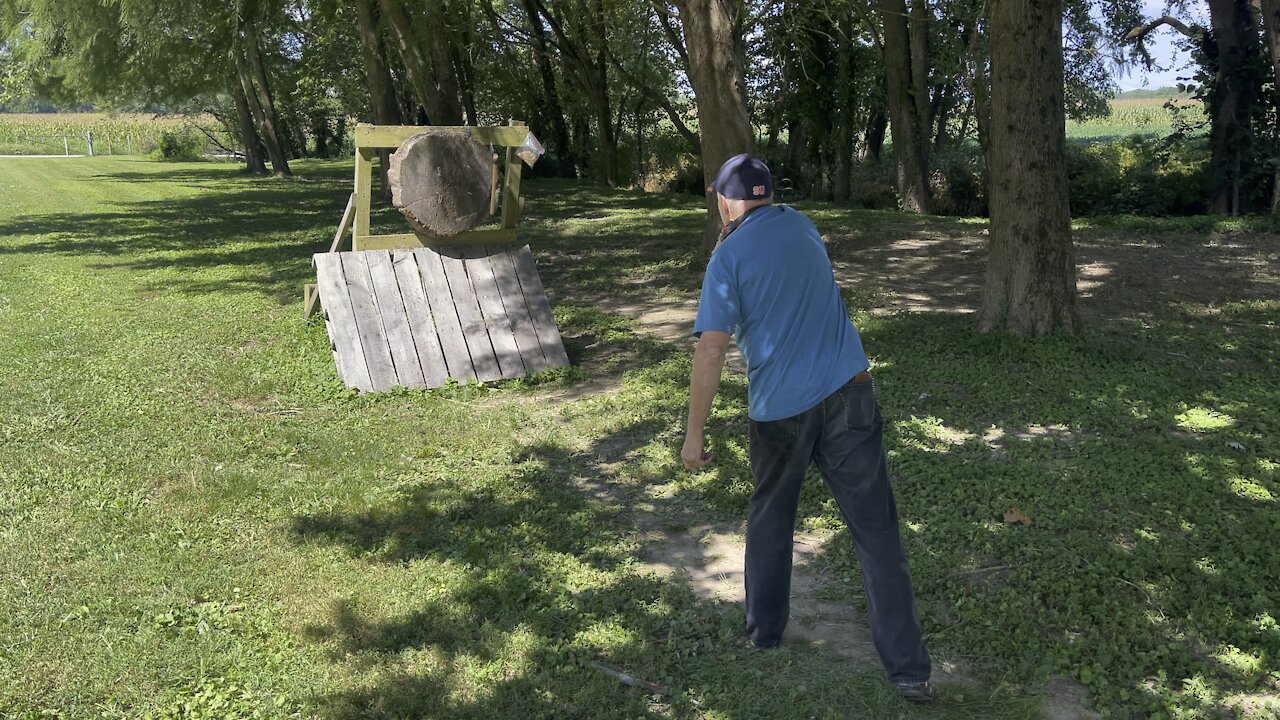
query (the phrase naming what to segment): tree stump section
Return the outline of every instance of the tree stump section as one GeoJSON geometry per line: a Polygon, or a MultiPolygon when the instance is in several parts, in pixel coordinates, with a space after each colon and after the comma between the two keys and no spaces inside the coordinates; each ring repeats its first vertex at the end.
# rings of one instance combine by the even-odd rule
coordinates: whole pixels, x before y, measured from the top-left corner
{"type": "Polygon", "coordinates": [[[431,129],[408,138],[390,157],[388,180],[391,187],[393,205],[400,210],[416,230],[435,237],[450,237],[478,226],[490,216],[490,203],[492,162],[490,149],[474,140],[468,134],[447,130],[431,129]]]}

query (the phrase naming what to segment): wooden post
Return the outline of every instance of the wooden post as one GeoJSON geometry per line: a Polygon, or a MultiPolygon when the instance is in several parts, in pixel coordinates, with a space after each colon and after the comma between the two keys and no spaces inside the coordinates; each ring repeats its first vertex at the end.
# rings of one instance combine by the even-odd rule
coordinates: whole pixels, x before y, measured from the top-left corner
{"type": "Polygon", "coordinates": [[[493,164],[492,169],[490,195],[490,215],[496,214],[499,206],[499,176],[498,163],[499,157],[496,152],[492,154],[491,160],[493,164]]]}
{"type": "MultiPolygon", "coordinates": [[[[520,184],[522,169],[522,162],[516,154],[516,148],[508,147],[506,153],[506,160],[504,186],[504,196],[502,206],[502,227],[510,229],[516,228],[521,209],[520,184]]],[[[509,126],[518,127],[524,124],[513,119],[508,122],[509,126]]]]}
{"type": "Polygon", "coordinates": [[[87,149],[87,153],[91,158],[94,154],[94,148],[93,135],[92,131],[86,131],[87,149]]]}
{"type": "Polygon", "coordinates": [[[371,147],[358,148],[355,165],[355,208],[352,244],[352,250],[362,250],[360,244],[363,237],[370,235],[370,214],[372,179],[372,160],[375,152],[371,147]]]}
{"type": "Polygon", "coordinates": [[[67,138],[64,134],[64,155],[69,156],[69,143],[67,138]]]}

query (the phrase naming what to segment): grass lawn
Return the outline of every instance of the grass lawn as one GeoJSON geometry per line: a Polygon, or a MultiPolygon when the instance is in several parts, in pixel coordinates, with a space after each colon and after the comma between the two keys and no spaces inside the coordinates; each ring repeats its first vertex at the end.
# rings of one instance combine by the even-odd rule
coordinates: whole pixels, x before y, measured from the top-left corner
{"type": "MultiPolygon", "coordinates": [[[[739,607],[700,599],[685,583],[641,570],[647,527],[678,534],[690,514],[731,524],[744,516],[751,485],[745,459],[745,382],[728,375],[710,429],[715,468],[694,475],[677,470],[689,348],[651,337],[607,307],[621,298],[685,302],[697,292],[687,260],[701,221],[698,199],[640,195],[548,180],[527,182],[529,233],[575,369],[528,381],[359,397],[338,384],[322,323],[299,321],[301,285],[312,277],[309,253],[326,248],[350,188],[350,163],[300,162],[294,181],[241,178],[230,165],[103,158],[0,161],[0,398],[0,717],[10,718],[354,718],[377,717],[1038,718],[1041,682],[1057,674],[1081,680],[1110,717],[1275,717],[1280,711],[1280,392],[1276,233],[1263,222],[1097,220],[1078,231],[1087,252],[1086,337],[1032,340],[974,335],[970,318],[928,298],[962,297],[973,258],[941,251],[977,242],[983,223],[811,206],[842,274],[870,278],[845,288],[881,384],[891,464],[927,635],[936,655],[962,662],[980,684],[948,687],[932,708],[905,707],[871,668],[820,647],[794,644],[764,655],[744,648],[739,607]],[[628,687],[588,665],[593,660],[670,688],[667,697],[628,687]],[[1002,521],[1014,507],[1032,519],[1030,526],[1002,521]]],[[[863,602],[852,552],[836,537],[820,553],[833,597],[863,602]]],[[[839,514],[816,482],[801,499],[804,529],[837,529],[839,514]]],[[[374,223],[401,225],[386,211],[374,223]]]]}

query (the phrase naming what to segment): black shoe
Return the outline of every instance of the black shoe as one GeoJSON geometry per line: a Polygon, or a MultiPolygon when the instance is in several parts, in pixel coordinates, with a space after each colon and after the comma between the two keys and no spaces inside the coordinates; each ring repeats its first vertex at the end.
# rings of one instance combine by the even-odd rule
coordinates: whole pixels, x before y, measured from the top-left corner
{"type": "Polygon", "coordinates": [[[927,703],[932,701],[934,697],[932,685],[927,681],[915,683],[895,683],[894,686],[900,697],[909,702],[918,703],[927,703]]]}

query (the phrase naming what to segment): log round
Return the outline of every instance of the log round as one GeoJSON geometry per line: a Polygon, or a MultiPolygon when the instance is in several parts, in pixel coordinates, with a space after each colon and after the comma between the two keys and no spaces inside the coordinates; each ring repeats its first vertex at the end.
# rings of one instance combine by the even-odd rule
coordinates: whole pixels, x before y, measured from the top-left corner
{"type": "Polygon", "coordinates": [[[418,231],[437,237],[449,237],[476,227],[489,217],[492,169],[491,150],[464,133],[455,130],[429,129],[406,140],[390,157],[388,180],[392,190],[392,202],[418,231]]]}

